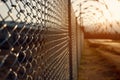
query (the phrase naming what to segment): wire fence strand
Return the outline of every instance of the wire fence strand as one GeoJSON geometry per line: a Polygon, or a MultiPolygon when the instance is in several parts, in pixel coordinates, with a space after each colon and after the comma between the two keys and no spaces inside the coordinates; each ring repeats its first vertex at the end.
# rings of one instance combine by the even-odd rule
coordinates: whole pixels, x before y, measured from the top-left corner
{"type": "Polygon", "coordinates": [[[0,3],[0,76],[1,80],[69,80],[70,73],[69,66],[69,37],[69,25],[68,8],[69,8],[68,4],[68,0],[17,0],[1,0],[0,3]]]}

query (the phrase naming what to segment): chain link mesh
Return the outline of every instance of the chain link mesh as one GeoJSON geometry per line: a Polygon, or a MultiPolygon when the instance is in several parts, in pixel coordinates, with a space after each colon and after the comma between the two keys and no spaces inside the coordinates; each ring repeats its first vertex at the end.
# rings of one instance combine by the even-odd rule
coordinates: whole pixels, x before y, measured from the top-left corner
{"type": "Polygon", "coordinates": [[[68,22],[68,0],[1,0],[0,3],[0,76],[1,80],[69,80],[69,49],[68,22]]]}

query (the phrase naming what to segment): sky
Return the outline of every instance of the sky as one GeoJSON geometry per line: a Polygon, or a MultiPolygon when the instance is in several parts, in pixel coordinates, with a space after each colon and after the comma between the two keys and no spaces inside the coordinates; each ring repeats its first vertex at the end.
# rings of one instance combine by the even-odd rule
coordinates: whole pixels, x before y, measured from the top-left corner
{"type": "MultiPolygon", "coordinates": [[[[23,14],[18,14],[19,12],[18,11],[20,11],[20,7],[23,10],[27,9],[29,13],[30,12],[31,13],[31,11],[30,8],[27,6],[24,8],[24,6],[23,3],[19,1],[17,2],[14,0],[13,1],[12,0],[9,0],[6,2],[6,4],[4,4],[3,2],[1,2],[1,0],[0,0],[0,12],[1,14],[0,14],[0,22],[2,20],[2,18],[4,18],[6,21],[11,21],[12,20],[12,17],[14,19],[15,22],[17,20],[19,21],[18,19],[18,17],[20,17],[20,20],[24,21],[25,16],[23,14]],[[16,6],[17,6],[16,9],[14,7],[11,7],[12,3],[17,5],[16,6]],[[13,2],[11,3],[11,1],[13,2]],[[8,14],[10,15],[8,16],[8,14]],[[9,6],[7,7],[7,6],[9,6]],[[10,11],[10,10],[12,10],[10,11]],[[10,16],[12,16],[10,17],[10,16]],[[3,17],[1,18],[1,17],[3,17]]],[[[30,22],[30,18],[28,17],[27,21],[30,22]]],[[[33,13],[37,14],[35,13],[35,10],[33,10],[33,13]]],[[[23,0],[25,2],[26,0],[23,0]]],[[[30,2],[30,0],[28,0],[30,2]]],[[[35,3],[32,3],[35,4],[35,3]]],[[[36,22],[36,21],[35,22],[36,22]]]]}
{"type": "MultiPolygon", "coordinates": [[[[76,17],[78,17],[77,20],[78,18],[78,23],[82,22],[82,26],[83,25],[85,26],[85,30],[89,32],[104,32],[117,33],[115,32],[120,33],[120,0],[72,0],[72,4],[75,12],[76,17]],[[81,3],[81,7],[80,9],[80,5],[81,3]],[[80,12],[82,13],[80,16],[80,12]],[[83,21],[80,21],[81,20],[83,21]]],[[[7,6],[1,2],[0,3],[0,13],[3,13],[4,11],[4,14],[0,14],[0,21],[2,20],[2,16],[4,18],[6,18],[6,15],[8,15],[8,10],[7,6]]],[[[12,17],[14,17],[14,19],[17,19],[16,14],[17,14],[19,13],[15,10],[12,10],[12,13],[9,13],[12,17]]],[[[25,21],[24,20],[25,16],[23,15],[19,15],[21,16],[21,20],[25,21]]],[[[7,20],[11,20],[12,18],[10,17],[8,17],[7,20]]],[[[8,1],[8,6],[10,6],[10,1],[8,1]]],[[[20,3],[19,3],[20,5],[24,5],[20,3]]],[[[27,22],[30,22],[30,19],[28,19],[29,21],[27,22]]],[[[22,7],[21,7],[22,9],[24,8],[22,7]]],[[[14,3],[17,4],[18,4],[18,3],[14,3]]],[[[30,7],[25,7],[28,8],[30,7]]],[[[19,11],[19,8],[18,9],[19,11]]]]}
{"type": "Polygon", "coordinates": [[[82,20],[81,22],[83,23],[81,24],[85,26],[85,30],[89,32],[89,31],[94,32],[96,31],[101,32],[101,31],[104,32],[108,32],[113,33],[117,32],[120,33],[120,1],[118,0],[72,0],[72,4],[76,15],[78,18],[78,22],[80,25],[80,20],[82,20]],[[81,3],[81,7],[80,9],[80,5],[81,3]],[[81,15],[79,14],[82,13],[81,15]]]}

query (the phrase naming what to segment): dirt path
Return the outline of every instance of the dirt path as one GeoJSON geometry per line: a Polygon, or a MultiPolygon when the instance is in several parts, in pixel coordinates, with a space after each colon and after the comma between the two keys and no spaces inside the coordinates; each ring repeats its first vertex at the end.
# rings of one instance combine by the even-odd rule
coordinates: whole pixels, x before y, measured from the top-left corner
{"type": "Polygon", "coordinates": [[[96,48],[90,48],[86,43],[85,45],[85,51],[83,55],[82,53],[81,62],[79,76],[79,80],[120,80],[120,79],[117,78],[117,76],[119,76],[114,69],[116,68],[110,64],[111,63],[106,62],[106,60],[99,55],[101,53],[99,53],[94,49],[96,48]]]}

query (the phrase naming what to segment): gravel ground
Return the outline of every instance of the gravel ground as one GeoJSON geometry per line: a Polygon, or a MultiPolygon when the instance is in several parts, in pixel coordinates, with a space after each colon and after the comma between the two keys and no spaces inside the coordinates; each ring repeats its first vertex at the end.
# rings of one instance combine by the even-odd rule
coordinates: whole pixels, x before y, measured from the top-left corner
{"type": "Polygon", "coordinates": [[[81,62],[79,76],[79,80],[120,80],[119,76],[120,76],[117,72],[116,69],[116,67],[110,63],[103,57],[100,55],[99,55],[100,53],[96,51],[97,50],[95,49],[99,47],[89,47],[87,41],[85,44],[85,50],[83,54],[82,53],[81,62]]]}

